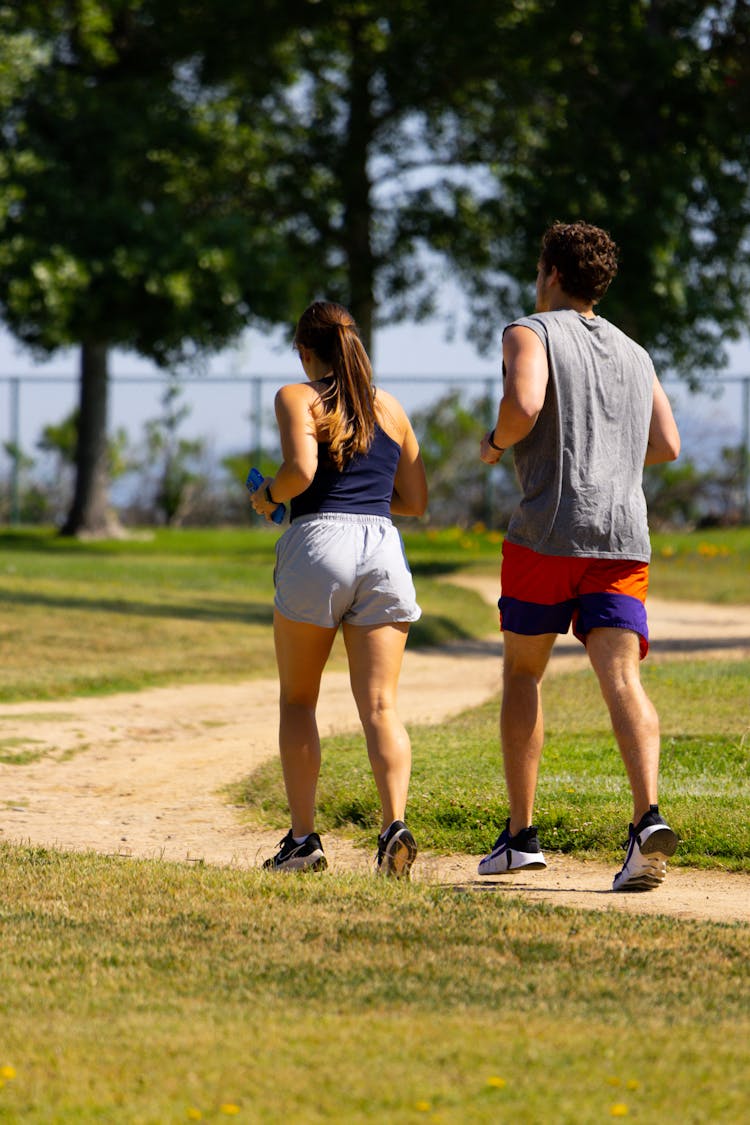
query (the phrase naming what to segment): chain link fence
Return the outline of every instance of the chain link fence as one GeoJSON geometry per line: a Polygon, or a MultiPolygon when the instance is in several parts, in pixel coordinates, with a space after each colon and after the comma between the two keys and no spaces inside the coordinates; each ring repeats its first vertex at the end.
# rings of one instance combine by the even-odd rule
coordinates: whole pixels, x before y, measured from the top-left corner
{"type": "MultiPolygon", "coordinates": [[[[123,429],[135,441],[160,414],[166,389],[178,385],[185,408],[182,426],[186,437],[200,438],[217,459],[234,452],[260,461],[262,452],[277,449],[272,399],[279,386],[296,378],[291,375],[171,376],[113,375],[110,386],[109,432],[123,429]]],[[[725,448],[739,451],[739,517],[744,524],[750,523],[750,375],[718,375],[701,392],[692,392],[678,379],[664,380],[683,438],[683,457],[689,458],[703,471],[718,463],[725,448]]],[[[77,408],[79,382],[77,375],[6,375],[0,375],[0,485],[7,498],[4,508],[11,523],[18,522],[18,501],[25,454],[31,460],[45,426],[58,425],[77,408]]],[[[501,392],[501,378],[468,373],[431,376],[395,375],[378,377],[378,383],[395,393],[410,413],[424,412],[446,395],[456,392],[469,408],[475,407],[488,416],[476,419],[483,425],[492,424],[501,392]]]]}

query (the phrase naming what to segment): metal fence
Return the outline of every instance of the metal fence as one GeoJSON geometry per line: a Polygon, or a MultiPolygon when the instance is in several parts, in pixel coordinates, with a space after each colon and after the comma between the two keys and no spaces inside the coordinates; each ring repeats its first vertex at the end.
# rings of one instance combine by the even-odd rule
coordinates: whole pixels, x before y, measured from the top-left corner
{"type": "MultiPolygon", "coordinates": [[[[139,428],[160,415],[160,401],[171,381],[178,383],[189,411],[183,425],[186,436],[201,437],[220,453],[240,452],[256,454],[275,445],[272,405],[276,389],[295,375],[254,375],[162,377],[158,376],[120,375],[111,377],[110,404],[110,430],[139,428]]],[[[698,394],[674,378],[665,382],[683,437],[683,453],[703,469],[715,463],[722,448],[741,449],[741,514],[744,523],[750,523],[750,375],[718,375],[698,394]]],[[[7,449],[34,450],[45,425],[58,424],[77,407],[79,381],[77,375],[8,375],[0,375],[0,479],[9,482],[11,521],[18,510],[20,460],[7,449]]],[[[461,373],[435,376],[394,375],[377,377],[379,385],[392,388],[410,413],[426,409],[450,391],[460,392],[464,401],[475,402],[486,397],[492,404],[491,416],[481,421],[490,424],[501,392],[500,375],[461,373]]]]}

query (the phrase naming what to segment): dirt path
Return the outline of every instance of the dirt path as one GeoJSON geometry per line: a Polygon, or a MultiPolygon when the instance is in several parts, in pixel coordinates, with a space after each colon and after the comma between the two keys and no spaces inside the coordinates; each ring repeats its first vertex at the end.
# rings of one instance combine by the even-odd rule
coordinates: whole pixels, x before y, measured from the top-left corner
{"type": "MultiPolygon", "coordinates": [[[[267,832],[247,828],[221,791],[276,753],[276,681],[256,681],[234,685],[196,685],[49,704],[0,705],[0,744],[36,755],[30,764],[0,764],[0,840],[34,843],[71,850],[93,849],[107,854],[245,866],[255,865],[273,850],[285,828],[267,832]]],[[[667,883],[654,894],[627,896],[610,894],[612,867],[548,854],[549,869],[523,878],[477,879],[475,856],[420,857],[414,878],[502,894],[515,893],[560,904],[633,913],[661,913],[726,921],[750,919],[750,877],[682,870],[671,864],[667,883]]],[[[408,652],[400,689],[400,713],[409,724],[434,723],[492,697],[499,691],[501,647],[499,638],[436,652],[408,652]]],[[[750,655],[750,607],[721,607],[653,601],[649,603],[654,659],[709,655],[725,658],[750,655]]],[[[319,712],[322,734],[356,728],[357,720],[345,673],[326,673],[319,712]]],[[[373,856],[329,836],[325,845],[332,868],[369,871],[373,856]]],[[[586,663],[579,645],[565,638],[552,659],[557,669],[586,663]]],[[[494,584],[484,579],[470,583],[494,604],[494,584]]]]}

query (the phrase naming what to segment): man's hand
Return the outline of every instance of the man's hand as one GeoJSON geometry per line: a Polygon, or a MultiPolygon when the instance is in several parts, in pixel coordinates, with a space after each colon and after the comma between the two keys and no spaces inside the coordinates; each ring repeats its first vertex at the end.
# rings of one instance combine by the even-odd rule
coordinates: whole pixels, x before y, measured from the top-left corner
{"type": "Polygon", "coordinates": [[[480,444],[480,460],[484,463],[490,465],[497,464],[506,450],[498,447],[494,440],[494,436],[492,431],[488,431],[483,437],[480,444]]]}

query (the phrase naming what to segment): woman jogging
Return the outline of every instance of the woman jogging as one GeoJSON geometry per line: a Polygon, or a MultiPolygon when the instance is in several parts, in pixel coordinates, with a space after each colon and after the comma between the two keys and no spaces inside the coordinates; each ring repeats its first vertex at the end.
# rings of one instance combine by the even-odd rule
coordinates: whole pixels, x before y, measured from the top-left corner
{"type": "Polygon", "coordinates": [[[397,687],[409,625],[421,616],[401,537],[390,515],[422,515],[427,503],[426,479],[418,444],[405,410],[393,396],[373,386],[371,365],[350,313],[338,304],[317,300],[301,316],[293,340],[309,382],[282,386],[274,399],[283,459],[274,478],[266,478],[250,499],[256,512],[269,519],[280,502],[290,504],[291,524],[276,546],[274,633],[280,684],[280,754],[291,819],[290,831],[264,867],[286,871],[322,870],[327,864],[319,836],[314,830],[315,797],[320,765],[320,742],[315,713],[322,673],[340,625],[343,633],[353,691],[382,808],[382,826],[378,841],[377,867],[380,874],[408,878],[418,848],[404,820],[411,766],[411,741],[396,712],[397,687]]]}

